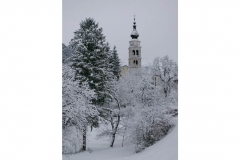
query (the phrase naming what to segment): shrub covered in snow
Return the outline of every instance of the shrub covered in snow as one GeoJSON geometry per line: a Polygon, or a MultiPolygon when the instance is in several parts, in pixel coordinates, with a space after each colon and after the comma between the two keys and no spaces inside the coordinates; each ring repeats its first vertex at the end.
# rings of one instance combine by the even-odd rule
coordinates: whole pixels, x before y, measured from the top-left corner
{"type": "Polygon", "coordinates": [[[163,138],[168,132],[168,131],[173,125],[167,116],[163,114],[161,114],[159,110],[155,108],[149,108],[141,111],[137,114],[134,117],[131,121],[133,123],[130,123],[127,130],[127,134],[126,136],[127,142],[135,145],[135,152],[139,152],[148,147],[152,145],[157,141],[163,138]]]}

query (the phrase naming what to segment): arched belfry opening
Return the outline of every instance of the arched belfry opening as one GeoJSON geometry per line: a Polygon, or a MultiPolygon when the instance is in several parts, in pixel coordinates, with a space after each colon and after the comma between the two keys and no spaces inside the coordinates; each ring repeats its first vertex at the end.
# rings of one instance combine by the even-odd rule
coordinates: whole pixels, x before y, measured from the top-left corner
{"type": "Polygon", "coordinates": [[[133,60],[133,64],[135,65],[138,65],[138,60],[133,60]]]}

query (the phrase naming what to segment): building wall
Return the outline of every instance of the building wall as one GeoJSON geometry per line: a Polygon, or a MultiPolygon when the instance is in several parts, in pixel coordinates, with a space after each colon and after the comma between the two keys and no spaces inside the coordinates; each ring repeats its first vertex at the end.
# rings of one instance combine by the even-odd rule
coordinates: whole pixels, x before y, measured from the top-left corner
{"type": "Polygon", "coordinates": [[[128,64],[130,68],[137,68],[141,67],[141,50],[140,41],[136,39],[131,39],[133,40],[129,41],[129,64],[128,64]],[[138,62],[137,64],[133,62],[135,61],[134,60],[138,62]]]}
{"type": "Polygon", "coordinates": [[[129,67],[125,65],[121,67],[121,76],[126,76],[124,75],[128,74],[129,70],[129,67]]]}

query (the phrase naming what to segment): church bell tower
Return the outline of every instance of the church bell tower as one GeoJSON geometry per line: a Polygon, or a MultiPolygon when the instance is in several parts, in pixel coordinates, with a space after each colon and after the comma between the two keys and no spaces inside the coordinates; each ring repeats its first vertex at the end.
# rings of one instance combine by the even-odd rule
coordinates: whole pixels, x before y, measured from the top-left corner
{"type": "Polygon", "coordinates": [[[140,41],[138,39],[139,35],[136,29],[136,26],[135,17],[134,15],[133,32],[132,30],[131,36],[132,40],[130,41],[129,42],[129,60],[128,58],[129,63],[129,67],[132,68],[140,68],[141,66],[141,50],[140,41]]]}

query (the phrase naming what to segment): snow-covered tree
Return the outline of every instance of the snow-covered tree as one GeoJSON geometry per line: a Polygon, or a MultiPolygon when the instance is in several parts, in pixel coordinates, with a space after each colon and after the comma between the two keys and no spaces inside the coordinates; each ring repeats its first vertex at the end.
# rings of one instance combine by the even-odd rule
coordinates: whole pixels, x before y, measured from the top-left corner
{"type": "Polygon", "coordinates": [[[127,77],[123,79],[116,80],[112,82],[111,91],[110,89],[108,93],[110,98],[110,101],[99,109],[100,114],[103,126],[98,136],[99,138],[103,137],[107,137],[111,140],[110,145],[110,147],[113,147],[116,135],[117,134],[123,134],[118,131],[120,130],[125,130],[123,129],[118,127],[123,124],[121,124],[121,120],[123,117],[124,121],[128,115],[127,110],[126,112],[126,107],[130,106],[134,106],[135,102],[134,94],[132,94],[133,90],[136,91],[134,88],[137,86],[134,83],[134,79],[137,79],[136,76],[130,76],[132,77],[127,77]]]}
{"type": "Polygon", "coordinates": [[[125,135],[126,143],[133,144],[135,145],[135,151],[138,152],[142,151],[143,149],[152,145],[157,141],[164,137],[167,133],[171,126],[173,126],[170,115],[164,114],[163,110],[161,106],[150,106],[152,107],[138,108],[133,108],[134,115],[128,122],[126,131],[125,135]]]}
{"type": "Polygon", "coordinates": [[[85,82],[89,83],[90,88],[96,92],[96,98],[93,99],[93,103],[99,105],[103,105],[107,96],[105,92],[106,92],[106,86],[108,82],[112,79],[113,75],[110,65],[109,60],[111,55],[110,50],[109,44],[105,42],[105,37],[102,32],[102,28],[98,28],[98,23],[96,23],[94,19],[88,18],[81,22],[78,30],[74,32],[74,37],[70,43],[70,48],[73,50],[72,63],[71,67],[75,70],[75,80],[79,80],[78,81],[80,85],[85,82]]]}
{"type": "MultiPolygon", "coordinates": [[[[62,73],[62,124],[63,132],[69,128],[70,127],[75,127],[78,133],[79,133],[84,136],[85,129],[89,121],[89,119],[93,118],[98,114],[97,110],[95,106],[91,104],[91,98],[95,97],[93,89],[92,91],[86,82],[79,86],[78,82],[74,80],[74,70],[73,70],[67,65],[63,64],[62,73]]],[[[63,137],[63,140],[67,138],[63,137]]],[[[63,145],[65,144],[67,143],[63,143],[63,145]]]]}
{"type": "Polygon", "coordinates": [[[154,59],[153,66],[153,73],[161,78],[160,79],[161,86],[163,86],[163,90],[166,98],[170,93],[171,93],[172,89],[177,88],[178,74],[178,67],[177,63],[170,59],[169,58],[168,56],[164,56],[163,58],[158,57],[154,59]]]}
{"type": "Polygon", "coordinates": [[[125,109],[123,109],[127,112],[123,112],[121,127],[119,130],[125,139],[126,143],[134,144],[136,148],[136,152],[138,152],[149,146],[153,144],[167,134],[169,128],[174,125],[171,121],[172,115],[167,112],[166,111],[168,107],[165,100],[165,94],[161,91],[163,87],[154,85],[154,80],[152,77],[152,73],[142,68],[141,70],[132,70],[129,75],[120,80],[124,81],[123,85],[119,88],[125,88],[125,90],[121,90],[121,94],[126,95],[123,99],[127,105],[125,109]]]}
{"type": "Polygon", "coordinates": [[[110,63],[112,67],[111,66],[112,70],[113,74],[114,74],[114,78],[118,80],[120,76],[121,68],[120,64],[120,60],[118,56],[117,49],[116,51],[116,47],[115,45],[112,51],[112,54],[110,59],[110,63]]]}
{"type": "Polygon", "coordinates": [[[110,100],[112,101],[100,108],[100,114],[103,121],[104,121],[106,125],[107,123],[111,125],[111,127],[110,129],[107,125],[98,136],[98,137],[105,136],[109,137],[111,139],[110,146],[111,147],[113,147],[115,139],[118,129],[121,119],[124,115],[122,111],[123,108],[125,108],[125,104],[122,100],[123,96],[120,94],[125,93],[120,90],[125,88],[120,88],[118,84],[116,83],[115,82],[114,88],[111,93],[110,92],[112,99],[110,100]]]}
{"type": "Polygon", "coordinates": [[[134,117],[135,108],[141,109],[142,108],[152,106],[159,101],[160,101],[157,93],[154,92],[155,87],[151,78],[150,74],[145,73],[141,73],[141,69],[135,69],[130,71],[131,73],[115,82],[111,93],[112,100],[109,104],[102,107],[100,112],[102,117],[105,122],[112,127],[107,126],[103,128],[101,132],[98,136],[101,137],[105,136],[111,139],[110,145],[112,148],[115,140],[116,134],[123,135],[123,140],[129,124],[129,120],[132,121],[131,118],[134,117]]]}
{"type": "MultiPolygon", "coordinates": [[[[105,37],[102,32],[102,28],[98,28],[98,23],[96,23],[94,19],[88,18],[80,23],[80,28],[74,32],[74,37],[70,43],[70,47],[73,51],[73,55],[71,58],[71,68],[75,71],[75,75],[74,79],[81,87],[83,83],[88,83],[89,87],[96,93],[96,97],[91,97],[91,100],[95,106],[102,106],[108,101],[109,97],[108,90],[110,89],[109,86],[113,77],[112,67],[109,62],[111,55],[109,44],[106,42],[105,37]]],[[[98,117],[96,116],[90,119],[89,123],[93,126],[98,126],[98,117]]],[[[85,127],[83,140],[86,144],[86,127],[85,127]]],[[[86,150],[85,146],[82,150],[86,150]]]]}

